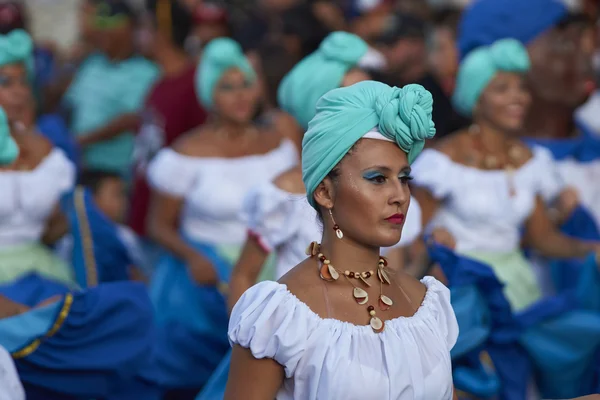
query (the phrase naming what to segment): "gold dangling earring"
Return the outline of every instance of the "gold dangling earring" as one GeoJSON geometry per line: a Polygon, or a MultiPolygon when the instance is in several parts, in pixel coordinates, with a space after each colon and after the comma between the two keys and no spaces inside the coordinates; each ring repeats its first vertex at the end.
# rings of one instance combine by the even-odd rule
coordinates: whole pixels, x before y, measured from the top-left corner
{"type": "Polygon", "coordinates": [[[343,237],[343,233],[339,226],[340,225],[337,225],[333,216],[332,211],[333,210],[329,209],[329,213],[333,223],[333,229],[335,232],[338,239],[342,239],[343,237]]]}

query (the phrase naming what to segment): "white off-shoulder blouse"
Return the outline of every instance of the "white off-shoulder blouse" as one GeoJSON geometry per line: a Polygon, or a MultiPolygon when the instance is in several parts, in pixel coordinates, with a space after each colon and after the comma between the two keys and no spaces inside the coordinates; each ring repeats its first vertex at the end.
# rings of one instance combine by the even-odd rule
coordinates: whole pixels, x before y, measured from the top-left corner
{"type": "Polygon", "coordinates": [[[450,291],[433,277],[426,277],[421,281],[427,288],[425,298],[413,317],[401,317],[386,321],[386,329],[380,333],[375,333],[370,326],[360,326],[330,318],[322,318],[290,292],[285,285],[271,281],[261,282],[246,291],[233,309],[229,325],[229,339],[231,343],[249,349],[257,359],[270,358],[282,365],[285,371],[285,379],[276,397],[277,400],[356,400],[372,399],[383,400],[451,400],[453,391],[450,351],[458,337],[458,325],[450,303],[450,291]]]}

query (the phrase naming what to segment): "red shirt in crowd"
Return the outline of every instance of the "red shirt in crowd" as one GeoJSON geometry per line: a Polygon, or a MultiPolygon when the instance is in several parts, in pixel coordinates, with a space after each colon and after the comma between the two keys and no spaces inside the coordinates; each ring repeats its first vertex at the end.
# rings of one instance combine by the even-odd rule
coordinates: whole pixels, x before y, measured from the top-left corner
{"type": "Polygon", "coordinates": [[[141,127],[136,139],[134,154],[134,174],[133,189],[129,219],[130,226],[138,235],[145,236],[146,232],[146,217],[150,203],[150,190],[146,178],[147,165],[159,150],[172,144],[181,135],[204,123],[207,114],[200,105],[195,90],[195,78],[196,66],[192,65],[179,75],[165,78],[156,83],[146,100],[142,117],[141,127]]]}

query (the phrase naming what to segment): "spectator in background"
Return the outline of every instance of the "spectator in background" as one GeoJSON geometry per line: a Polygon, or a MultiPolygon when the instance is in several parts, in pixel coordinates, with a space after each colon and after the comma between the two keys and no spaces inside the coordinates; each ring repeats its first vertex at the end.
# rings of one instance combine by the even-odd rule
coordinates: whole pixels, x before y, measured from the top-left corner
{"type": "Polygon", "coordinates": [[[149,0],[148,11],[143,37],[143,49],[145,54],[157,63],[162,73],[162,78],[154,85],[144,104],[140,129],[135,142],[133,190],[129,218],[129,225],[139,236],[146,237],[146,217],[148,212],[150,192],[146,179],[146,168],[149,162],[160,149],[170,146],[183,134],[204,123],[207,115],[199,103],[194,82],[196,70],[196,62],[184,51],[184,44],[192,28],[192,15],[176,1],[168,2],[169,9],[162,9],[162,0],[149,0]]]}
{"type": "Polygon", "coordinates": [[[135,13],[125,1],[113,0],[106,0],[96,4],[96,13],[93,19],[95,28],[100,29],[99,39],[100,53],[92,56],[81,65],[64,98],[65,105],[72,111],[70,126],[83,150],[83,163],[86,168],[117,172],[127,177],[132,163],[132,155],[134,144],[133,132],[137,129],[140,121],[139,111],[149,90],[159,74],[157,66],[136,53],[134,38],[137,21],[135,13]]]}
{"type": "MultiPolygon", "coordinates": [[[[427,25],[414,15],[397,13],[387,16],[378,33],[373,40],[377,48],[386,57],[388,68],[382,76],[376,78],[390,85],[401,87],[411,83],[418,83],[424,86],[433,96],[435,105],[433,113],[433,118],[437,130],[436,139],[444,136],[466,126],[468,121],[457,114],[453,108],[449,98],[450,94],[444,87],[440,81],[440,70],[436,71],[430,68],[428,61],[428,49],[426,41],[427,25]]],[[[436,54],[437,49],[432,49],[430,45],[429,51],[432,56],[439,59],[448,57],[443,61],[452,72],[452,57],[436,54]]],[[[439,34],[435,29],[441,29],[442,24],[434,25],[431,35],[439,34]]],[[[445,43],[446,48],[452,44],[445,43]]],[[[443,74],[448,74],[445,70],[443,74]]]]}
{"type": "MultiPolygon", "coordinates": [[[[200,56],[203,47],[211,40],[215,38],[231,36],[231,29],[229,23],[229,18],[226,9],[213,3],[209,3],[201,2],[194,7],[191,12],[193,24],[193,27],[185,42],[184,46],[186,50],[192,57],[196,58],[200,56]]],[[[171,2],[171,7],[175,7],[183,11],[177,1],[171,2]]]]}

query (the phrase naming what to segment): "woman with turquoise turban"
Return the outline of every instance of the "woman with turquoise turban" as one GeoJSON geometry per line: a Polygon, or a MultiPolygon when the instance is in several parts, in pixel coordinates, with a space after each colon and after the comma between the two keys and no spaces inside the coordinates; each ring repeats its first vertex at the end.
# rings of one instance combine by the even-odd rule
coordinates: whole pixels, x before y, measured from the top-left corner
{"type": "MultiPolygon", "coordinates": [[[[301,166],[299,165],[282,174],[271,182],[266,182],[254,188],[245,200],[244,214],[247,220],[250,234],[233,274],[229,299],[230,309],[249,287],[255,284],[262,264],[270,253],[276,253],[276,263],[275,278],[279,278],[305,258],[305,247],[303,243],[319,239],[323,233],[316,217],[316,211],[305,201],[306,191],[303,183],[301,166]]],[[[283,107],[306,128],[310,119],[315,115],[318,98],[332,89],[346,86],[369,78],[359,67],[369,51],[366,43],[356,35],[344,32],[334,32],[325,38],[318,49],[299,63],[284,79],[279,89],[279,100],[283,107]]],[[[421,225],[419,205],[411,202],[411,212],[404,229],[402,239],[398,244],[398,250],[414,241],[420,234],[421,225]]]]}
{"type": "Polygon", "coordinates": [[[323,228],[321,243],[308,243],[307,257],[277,282],[268,281],[257,284],[244,293],[232,311],[228,336],[234,348],[225,399],[301,398],[306,399],[453,399],[453,389],[449,352],[458,334],[447,288],[430,276],[420,281],[397,271],[380,254],[380,248],[399,242],[410,200],[410,165],[424,147],[425,140],[434,136],[435,130],[431,115],[433,105],[431,94],[418,85],[409,85],[401,89],[369,80],[328,92],[317,102],[316,113],[303,140],[302,175],[309,203],[322,218],[323,228]]]}
{"type": "Polygon", "coordinates": [[[0,106],[5,111],[0,114],[0,145],[4,145],[0,151],[0,191],[3,195],[0,201],[0,282],[11,281],[26,273],[34,271],[46,277],[68,284],[74,283],[72,270],[55,256],[46,246],[60,237],[66,228],[58,209],[59,198],[73,187],[75,179],[75,167],[61,150],[52,146],[35,128],[34,103],[31,83],[33,42],[24,30],[14,30],[5,35],[0,35],[0,106]]]}
{"type": "Polygon", "coordinates": [[[489,264],[505,285],[505,293],[514,310],[519,311],[541,298],[542,292],[532,268],[523,256],[520,247],[520,227],[525,224],[527,242],[542,255],[557,258],[581,257],[600,248],[597,243],[586,243],[568,238],[557,231],[545,212],[545,202],[550,202],[559,196],[565,185],[558,179],[552,155],[541,147],[528,148],[519,138],[531,97],[525,86],[524,76],[530,65],[526,49],[515,39],[503,39],[489,46],[479,48],[469,53],[460,65],[453,101],[457,110],[473,119],[473,125],[466,131],[457,133],[438,147],[425,150],[415,165],[415,196],[422,206],[425,224],[442,225],[453,234],[457,243],[457,251],[489,264]]]}
{"type": "Polygon", "coordinates": [[[228,285],[233,264],[238,257],[247,236],[246,226],[240,215],[244,198],[250,189],[256,185],[270,180],[296,165],[299,159],[295,145],[271,129],[256,125],[253,121],[257,104],[257,90],[255,73],[238,43],[226,37],[212,40],[205,48],[197,70],[196,83],[200,101],[209,114],[208,123],[183,137],[171,147],[160,151],[148,167],[148,176],[153,192],[153,209],[149,223],[149,233],[167,252],[157,265],[151,286],[151,295],[155,304],[159,324],[180,326],[185,333],[178,335],[174,329],[172,337],[167,337],[179,351],[165,345],[164,363],[170,365],[163,376],[156,379],[166,388],[200,389],[230,347],[227,338],[227,309],[224,296],[228,285]]]}
{"type": "MultiPolygon", "coordinates": [[[[527,52],[521,43],[512,39],[504,39],[470,52],[461,63],[453,99],[456,109],[473,119],[473,123],[468,130],[454,134],[436,147],[425,150],[414,164],[414,195],[422,206],[424,224],[430,227],[442,226],[452,234],[456,241],[456,252],[489,265],[503,286],[503,292],[515,316],[522,315],[535,309],[549,294],[545,280],[540,278],[524,255],[521,243],[525,243],[542,256],[555,259],[581,258],[600,251],[600,243],[575,239],[559,232],[546,212],[546,204],[553,202],[566,189],[557,172],[555,161],[547,149],[536,146],[529,148],[519,138],[531,99],[524,79],[530,65],[527,52]]],[[[572,343],[580,329],[569,325],[564,332],[558,325],[553,325],[562,336],[555,344],[551,333],[541,337],[544,343],[553,343],[545,350],[560,348],[563,354],[570,354],[569,359],[580,363],[557,365],[560,356],[549,363],[551,371],[571,370],[570,365],[584,366],[587,355],[578,359],[583,354],[566,349],[581,349],[579,345],[572,343]]],[[[594,347],[598,341],[589,332],[597,333],[596,326],[581,334],[579,340],[594,347]]],[[[561,380],[562,394],[553,394],[546,397],[567,398],[564,391],[567,386],[561,380]]]]}

